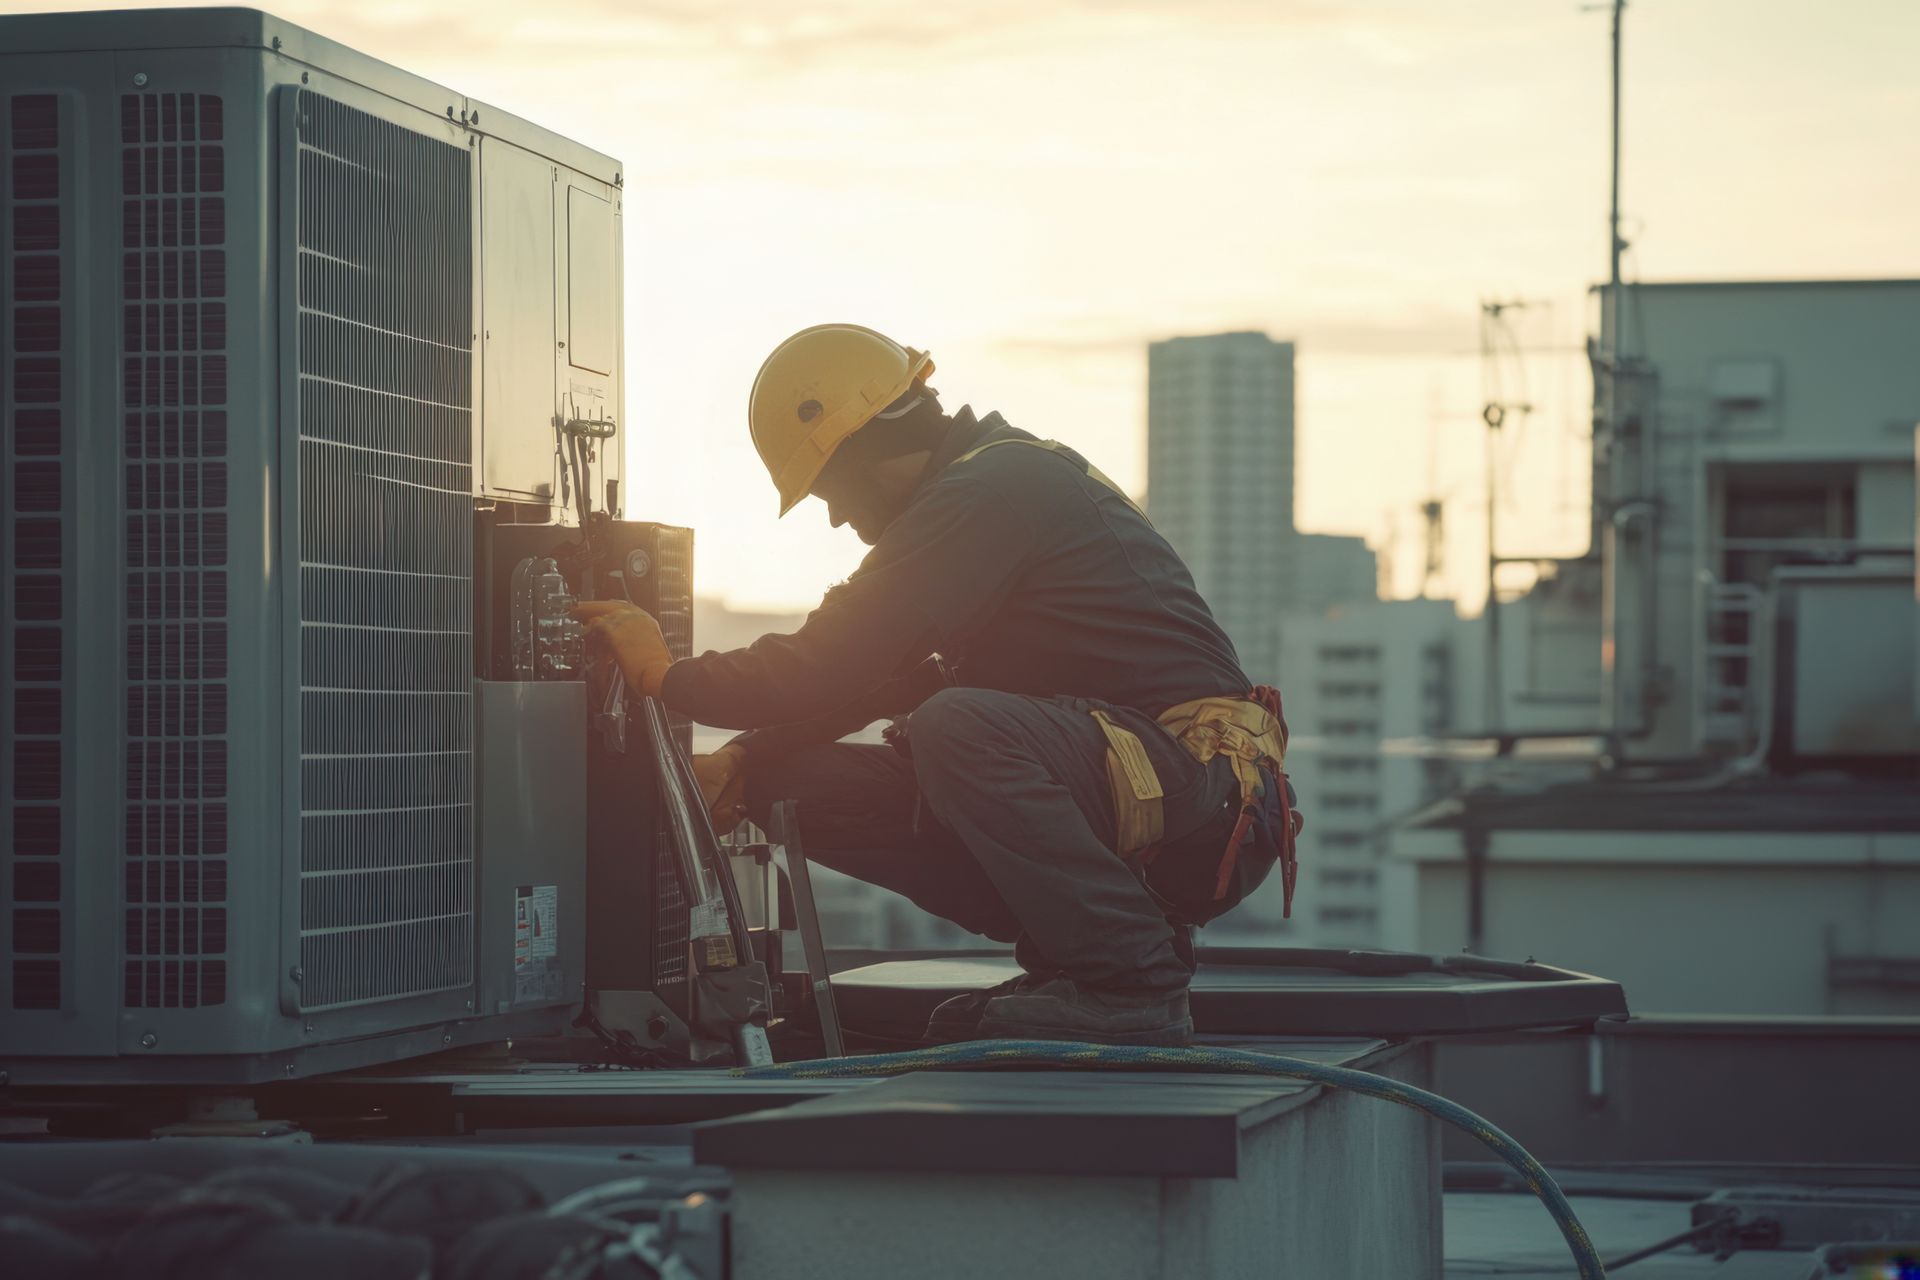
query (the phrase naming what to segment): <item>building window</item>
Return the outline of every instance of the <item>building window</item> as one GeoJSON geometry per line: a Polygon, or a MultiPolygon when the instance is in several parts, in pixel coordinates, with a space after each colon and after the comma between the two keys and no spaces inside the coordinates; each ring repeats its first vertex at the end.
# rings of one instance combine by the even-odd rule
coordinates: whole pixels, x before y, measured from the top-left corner
{"type": "Polygon", "coordinates": [[[1375,811],[1378,807],[1378,798],[1372,794],[1338,793],[1328,792],[1318,796],[1318,802],[1324,808],[1331,811],[1375,811]]]}
{"type": "Polygon", "coordinates": [[[1343,850],[1362,849],[1370,845],[1371,837],[1367,832],[1321,830],[1318,834],[1319,841],[1322,848],[1329,851],[1339,849],[1343,850]]]}
{"type": "Polygon", "coordinates": [[[1377,884],[1377,873],[1369,869],[1336,868],[1338,869],[1324,869],[1319,872],[1319,881],[1323,886],[1331,888],[1371,888],[1377,884]]]}
{"type": "Polygon", "coordinates": [[[1380,692],[1379,682],[1359,681],[1322,681],[1317,688],[1322,698],[1336,698],[1361,697],[1377,699],[1380,692]]]}
{"type": "Polygon", "coordinates": [[[1373,908],[1337,906],[1322,907],[1317,913],[1318,920],[1323,924],[1343,924],[1372,925],[1376,918],[1376,912],[1373,908]]]}
{"type": "Polygon", "coordinates": [[[1365,645],[1322,645],[1318,647],[1318,659],[1324,663],[1343,663],[1377,661],[1380,655],[1379,646],[1365,645]]]}

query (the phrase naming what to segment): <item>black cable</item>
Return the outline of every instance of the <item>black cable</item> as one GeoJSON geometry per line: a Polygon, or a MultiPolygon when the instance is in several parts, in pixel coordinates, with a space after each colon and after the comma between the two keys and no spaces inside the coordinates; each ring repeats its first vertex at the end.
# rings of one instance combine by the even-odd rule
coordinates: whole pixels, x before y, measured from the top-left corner
{"type": "MultiPolygon", "coordinates": [[[[1732,1222],[1734,1215],[1729,1213],[1622,1256],[1604,1262],[1605,1273],[1609,1275],[1632,1264],[1670,1251],[1681,1246],[1715,1235],[1732,1222]]],[[[1449,1265],[1450,1272],[1464,1266],[1472,1269],[1464,1274],[1496,1276],[1509,1275],[1539,1276],[1545,1274],[1538,1266],[1482,1267],[1470,1261],[1463,1263],[1456,1261],[1449,1265]]],[[[1576,1274],[1568,1271],[1557,1271],[1550,1274],[1576,1274]]]]}
{"type": "Polygon", "coordinates": [[[1713,1220],[1693,1227],[1657,1243],[1608,1261],[1604,1265],[1609,1273],[1634,1263],[1715,1234],[1729,1221],[1729,1217],[1724,1215],[1713,1220]]]}

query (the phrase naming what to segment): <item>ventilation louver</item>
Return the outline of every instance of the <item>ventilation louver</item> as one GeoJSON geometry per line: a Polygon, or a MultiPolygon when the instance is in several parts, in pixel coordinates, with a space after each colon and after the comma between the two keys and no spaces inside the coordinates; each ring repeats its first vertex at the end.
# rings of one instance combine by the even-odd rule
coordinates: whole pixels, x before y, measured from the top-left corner
{"type": "Polygon", "coordinates": [[[470,572],[471,568],[472,297],[469,153],[308,92],[298,102],[299,264],[299,549],[301,597],[301,1005],[310,1010],[395,999],[463,986],[474,980],[470,572]]]}
{"type": "Polygon", "coordinates": [[[10,349],[0,354],[6,372],[3,409],[9,421],[4,533],[12,568],[12,596],[5,608],[12,668],[5,673],[11,768],[5,782],[10,872],[7,944],[11,1007],[25,1011],[63,1008],[62,932],[71,861],[66,763],[61,734],[72,709],[68,695],[70,513],[60,451],[71,425],[65,383],[67,316],[65,291],[72,283],[72,231],[65,203],[73,178],[60,99],[47,93],[8,98],[4,137],[9,196],[0,242],[7,266],[10,349]]]}
{"type": "Polygon", "coordinates": [[[228,841],[227,420],[226,291],[223,103],[217,95],[171,94],[124,95],[120,100],[121,178],[122,417],[125,509],[126,710],[123,1004],[129,1008],[173,1008],[220,1004],[226,999],[228,841]]]}

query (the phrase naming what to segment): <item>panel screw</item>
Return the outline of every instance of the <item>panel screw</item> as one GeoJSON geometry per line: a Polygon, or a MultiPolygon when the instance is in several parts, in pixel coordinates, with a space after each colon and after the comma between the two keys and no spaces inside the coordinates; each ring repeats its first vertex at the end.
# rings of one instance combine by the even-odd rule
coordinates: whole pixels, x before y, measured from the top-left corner
{"type": "Polygon", "coordinates": [[[635,548],[629,552],[625,562],[625,567],[627,575],[633,578],[643,578],[650,572],[651,564],[649,555],[644,548],[635,548]]]}
{"type": "Polygon", "coordinates": [[[445,1034],[443,1034],[442,1041],[443,1046],[450,1045],[451,1041],[451,1036],[449,1032],[445,1034]]]}
{"type": "Polygon", "coordinates": [[[132,79],[133,84],[137,87],[143,87],[148,84],[149,78],[147,74],[143,72],[139,72],[134,75],[132,79]]]}
{"type": "Polygon", "coordinates": [[[289,973],[290,980],[296,983],[301,983],[304,979],[304,972],[300,967],[296,966],[291,969],[289,973]]]}
{"type": "Polygon", "coordinates": [[[474,1008],[474,1002],[470,999],[465,1002],[465,1009],[471,1012],[474,1008]]]}
{"type": "Polygon", "coordinates": [[[301,83],[304,85],[310,83],[310,73],[303,71],[301,75],[301,83]]]}
{"type": "Polygon", "coordinates": [[[284,1066],[284,1074],[290,1078],[294,1076],[295,1072],[295,1068],[293,1064],[289,1063],[284,1066]]]}
{"type": "Polygon", "coordinates": [[[315,1030],[315,1026],[310,1021],[304,1025],[304,1030],[306,1034],[313,1034],[315,1030]]]}
{"type": "Polygon", "coordinates": [[[271,40],[271,50],[277,53],[281,51],[283,44],[282,38],[278,36],[274,36],[271,40]]]}
{"type": "Polygon", "coordinates": [[[143,1048],[150,1049],[155,1048],[158,1043],[158,1038],[156,1033],[149,1031],[143,1034],[140,1039],[140,1043],[143,1048]]]}

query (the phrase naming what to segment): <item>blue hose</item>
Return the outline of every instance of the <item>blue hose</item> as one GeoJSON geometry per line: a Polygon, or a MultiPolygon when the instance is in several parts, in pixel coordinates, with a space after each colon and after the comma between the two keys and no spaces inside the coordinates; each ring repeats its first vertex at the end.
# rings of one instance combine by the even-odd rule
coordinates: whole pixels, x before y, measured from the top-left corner
{"type": "Polygon", "coordinates": [[[1507,1134],[1475,1113],[1434,1093],[1370,1072],[1292,1057],[1223,1047],[1166,1048],[1113,1046],[1045,1041],[991,1040],[938,1046],[910,1051],[798,1062],[734,1070],[735,1075],[761,1079],[811,1079],[893,1075],[909,1071],[966,1068],[1131,1068],[1267,1075],[1299,1079],[1391,1101],[1424,1112],[1473,1135],[1521,1175],[1529,1189],[1542,1201],[1569,1245],[1582,1280],[1604,1280],[1604,1265],[1567,1199],[1545,1168],[1507,1134]]]}

